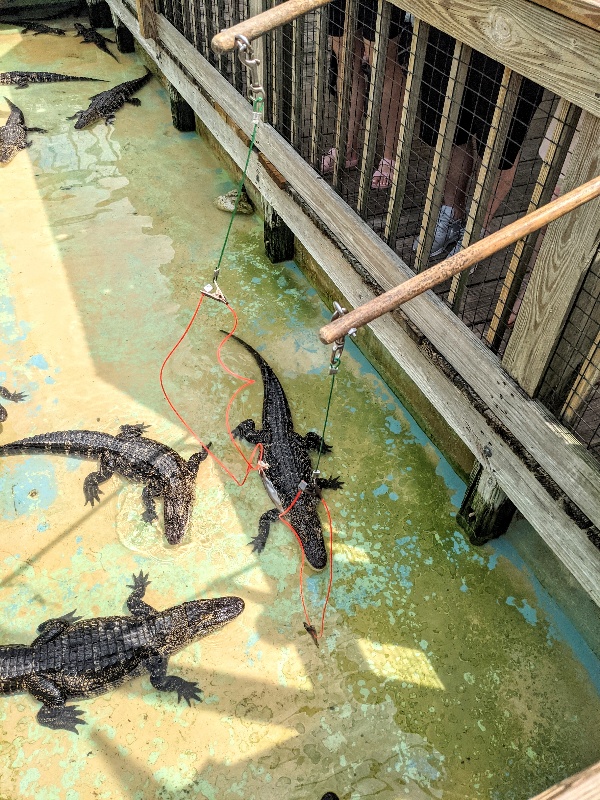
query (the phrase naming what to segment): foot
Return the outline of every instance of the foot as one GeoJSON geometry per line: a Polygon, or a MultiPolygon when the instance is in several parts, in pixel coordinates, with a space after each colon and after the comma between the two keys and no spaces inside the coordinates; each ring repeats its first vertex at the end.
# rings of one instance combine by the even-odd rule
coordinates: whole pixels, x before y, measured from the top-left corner
{"type": "MultiPolygon", "coordinates": [[[[431,250],[429,254],[429,259],[437,258],[458,242],[462,242],[462,237],[464,233],[464,220],[459,209],[456,209],[452,206],[442,205],[438,217],[435,229],[433,242],[431,250]]],[[[417,238],[413,243],[413,250],[417,250],[419,239],[417,238]]]]}
{"type": "MultiPolygon", "coordinates": [[[[330,148],[327,153],[321,157],[321,174],[329,174],[333,172],[337,158],[337,148],[330,148]]],[[[353,169],[357,167],[358,163],[358,154],[352,153],[351,155],[347,156],[345,164],[346,169],[353,169]]]]}
{"type": "Polygon", "coordinates": [[[84,720],[80,718],[83,712],[75,706],[63,706],[56,708],[50,708],[46,706],[42,706],[37,715],[37,720],[42,726],[50,728],[54,730],[66,730],[78,734],[76,725],[82,725],[86,724],[84,720]]]}
{"type": "Polygon", "coordinates": [[[392,159],[382,158],[379,163],[377,170],[373,174],[371,186],[375,190],[379,189],[384,190],[390,188],[392,184],[395,166],[395,161],[392,159]]]}

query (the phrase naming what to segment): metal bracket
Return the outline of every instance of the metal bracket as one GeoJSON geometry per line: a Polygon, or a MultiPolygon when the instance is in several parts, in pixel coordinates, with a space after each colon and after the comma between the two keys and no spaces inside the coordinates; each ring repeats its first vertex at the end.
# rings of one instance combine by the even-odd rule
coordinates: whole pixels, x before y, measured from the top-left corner
{"type": "Polygon", "coordinates": [[[214,279],[213,284],[209,284],[205,285],[201,292],[202,294],[226,305],[228,305],[228,301],[218,285],[216,279],[214,279]]]}

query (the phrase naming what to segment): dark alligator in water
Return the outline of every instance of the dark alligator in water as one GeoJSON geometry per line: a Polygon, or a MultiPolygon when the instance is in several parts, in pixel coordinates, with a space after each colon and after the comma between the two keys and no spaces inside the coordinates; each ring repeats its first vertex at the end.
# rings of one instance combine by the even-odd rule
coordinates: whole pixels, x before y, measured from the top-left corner
{"type": "Polygon", "coordinates": [[[72,612],[62,617],[47,620],[38,627],[38,637],[29,645],[15,644],[0,646],[0,693],[27,692],[43,704],[37,715],[38,722],[47,728],[62,729],[77,733],[77,725],[87,724],[79,717],[82,713],[75,705],[66,705],[68,699],[102,694],[145,672],[149,672],[151,685],[159,691],[174,691],[190,705],[192,700],[201,700],[199,687],[195,682],[167,674],[168,659],[170,655],[197,639],[212,633],[242,613],[244,601],[236,596],[190,601],[159,612],[142,600],[149,580],[141,571],[134,581],[127,603],[131,616],[114,616],[81,620],[72,612]]]}
{"type": "Polygon", "coordinates": [[[49,72],[10,71],[0,73],[0,85],[14,85],[18,88],[26,88],[32,83],[47,83],[73,81],[88,81],[107,82],[102,79],[66,75],[49,72]]]}
{"type": "Polygon", "coordinates": [[[186,461],[172,448],[142,435],[148,427],[142,424],[120,426],[120,433],[115,436],[102,432],[83,430],[62,431],[38,435],[0,446],[0,456],[28,453],[32,451],[65,455],[78,458],[99,460],[99,471],[90,473],[84,481],[85,504],[99,502],[101,492],[99,485],[110,479],[115,471],[131,481],[145,483],[142,498],[145,509],[143,520],[150,523],[157,518],[154,499],[162,495],[164,510],[164,533],[170,545],[179,543],[186,531],[191,515],[197,473],[200,464],[208,455],[208,449],[195,453],[186,461]]]}
{"type": "Polygon", "coordinates": [[[26,127],[23,112],[14,104],[9,99],[4,97],[11,110],[8,118],[4,126],[0,127],[0,163],[9,163],[20,150],[30,147],[33,142],[27,141],[27,132],[34,132],[46,133],[46,130],[38,127],[26,127]]]}
{"type": "Polygon", "coordinates": [[[122,108],[126,102],[138,107],[141,103],[139,99],[132,96],[151,79],[152,73],[146,68],[146,74],[139,78],[122,83],[90,98],[91,102],[87,109],[78,111],[68,119],[78,119],[74,127],[79,130],[100,119],[104,119],[106,124],[112,124],[115,119],[115,112],[122,108]]]}
{"type": "Polygon", "coordinates": [[[76,22],[74,25],[78,36],[82,36],[84,41],[81,44],[89,43],[93,43],[101,50],[105,52],[118,61],[118,59],[109,49],[106,43],[116,43],[116,42],[105,37],[93,27],[87,28],[83,24],[76,22]]]}
{"type": "Polygon", "coordinates": [[[21,22],[17,24],[26,26],[22,29],[22,33],[33,31],[35,36],[42,34],[51,34],[61,36],[66,36],[66,31],[62,29],[49,26],[43,23],[35,22],[21,22]]]}
{"type": "MultiPolygon", "coordinates": [[[[4,387],[0,386],[0,397],[6,400],[14,402],[20,402],[26,399],[27,395],[20,392],[11,392],[4,387]]],[[[6,409],[0,403],[0,423],[5,421],[7,419],[8,413],[6,409]]]]}
{"type": "Polygon", "coordinates": [[[307,485],[285,518],[296,531],[309,564],[316,570],[323,569],[327,563],[327,557],[320,520],[317,511],[321,488],[339,489],[344,483],[337,477],[326,478],[320,477],[314,482],[310,451],[331,452],[331,447],[315,432],[310,432],[304,437],[295,432],[288,402],[280,382],[270,366],[255,349],[235,335],[231,336],[251,353],[259,366],[264,386],[264,394],[262,418],[262,430],[256,430],[255,422],[250,418],[242,422],[232,431],[233,437],[246,439],[250,444],[263,444],[263,460],[269,466],[261,471],[261,476],[269,497],[275,502],[276,507],[264,513],[259,520],[259,533],[252,541],[253,550],[260,553],[264,549],[269,533],[270,526],[295,499],[302,481],[307,485]]]}

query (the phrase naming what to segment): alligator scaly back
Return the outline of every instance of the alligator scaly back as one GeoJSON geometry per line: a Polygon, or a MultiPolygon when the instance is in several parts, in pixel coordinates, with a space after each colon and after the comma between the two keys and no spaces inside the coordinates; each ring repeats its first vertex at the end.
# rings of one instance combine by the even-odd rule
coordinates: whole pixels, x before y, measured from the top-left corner
{"type": "Polygon", "coordinates": [[[163,496],[164,532],[169,544],[177,544],[185,534],[190,520],[195,491],[196,478],[200,463],[207,458],[208,449],[195,453],[186,461],[174,450],[168,446],[142,435],[146,429],[145,424],[122,425],[117,436],[97,431],[75,430],[46,433],[23,439],[0,446],[0,457],[33,452],[64,455],[78,458],[99,460],[99,470],[88,475],[84,482],[85,504],[99,502],[101,493],[100,485],[110,479],[115,472],[130,480],[145,484],[142,496],[145,511],[142,518],[148,523],[156,519],[155,497],[163,496]]]}
{"type": "Polygon", "coordinates": [[[43,704],[37,715],[39,724],[54,729],[62,729],[77,733],[77,725],[85,724],[77,707],[67,705],[68,699],[101,694],[145,672],[149,672],[151,685],[159,691],[176,692],[178,700],[201,701],[200,690],[195,682],[167,674],[169,656],[192,642],[217,630],[241,614],[244,609],[243,599],[233,596],[190,601],[159,612],[142,600],[149,582],[148,576],[141,573],[133,576],[132,591],[126,602],[131,616],[115,616],[82,620],[73,612],[42,622],[37,629],[38,635],[30,645],[14,644],[0,646],[0,693],[27,692],[43,704]]]}
{"type": "Polygon", "coordinates": [[[5,99],[11,110],[8,118],[4,126],[0,127],[0,163],[9,163],[19,151],[32,145],[27,139],[27,132],[35,132],[46,133],[45,129],[34,127],[26,127],[23,113],[19,107],[12,103],[6,96],[5,99]]]}
{"type": "Polygon", "coordinates": [[[26,88],[32,83],[48,83],[74,81],[86,81],[107,82],[102,79],[66,75],[49,72],[8,71],[0,73],[0,85],[14,85],[18,88],[26,88]]]}
{"type": "Polygon", "coordinates": [[[115,119],[115,113],[127,103],[136,106],[141,105],[140,100],[132,96],[152,78],[152,73],[146,67],[146,74],[138,78],[117,85],[90,98],[91,102],[87,109],[78,111],[68,119],[77,119],[74,128],[81,129],[98,120],[103,119],[106,124],[112,124],[115,119]]]}

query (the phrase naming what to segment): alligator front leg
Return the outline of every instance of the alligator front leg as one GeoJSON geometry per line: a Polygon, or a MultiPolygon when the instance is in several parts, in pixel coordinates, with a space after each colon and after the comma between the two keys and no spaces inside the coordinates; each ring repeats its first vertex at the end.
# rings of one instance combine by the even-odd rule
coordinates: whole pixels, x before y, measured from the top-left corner
{"type": "Polygon", "coordinates": [[[93,508],[95,501],[100,503],[100,496],[103,492],[99,488],[99,484],[103,483],[110,479],[114,473],[113,458],[108,455],[102,455],[100,459],[100,471],[89,473],[84,482],[84,486],[85,506],[89,502],[93,508]]]}
{"type": "Polygon", "coordinates": [[[262,515],[259,520],[259,534],[251,540],[252,550],[254,552],[261,553],[264,549],[269,533],[271,524],[279,519],[281,513],[277,508],[273,508],[262,515]]]}
{"type": "Polygon", "coordinates": [[[255,423],[252,419],[248,419],[241,422],[232,432],[232,436],[235,438],[242,438],[252,444],[265,443],[264,439],[265,439],[263,431],[256,430],[255,423]]]}
{"type": "Polygon", "coordinates": [[[161,482],[155,479],[156,480],[150,480],[143,490],[142,495],[142,500],[145,510],[141,517],[145,522],[150,523],[157,519],[154,498],[163,494],[163,487],[161,482]]]}
{"type": "Polygon", "coordinates": [[[127,606],[131,614],[136,617],[147,618],[157,613],[155,609],[141,599],[145,594],[146,589],[150,582],[147,573],[145,576],[141,570],[139,576],[133,575],[133,585],[127,585],[133,590],[127,600],[127,606]]]}
{"type": "Polygon", "coordinates": [[[197,475],[200,463],[208,457],[210,447],[212,446],[212,442],[211,442],[200,451],[192,455],[187,462],[188,473],[195,479],[197,475]]]}
{"type": "Polygon", "coordinates": [[[151,426],[142,423],[130,425],[120,425],[119,432],[116,437],[120,439],[137,439],[143,435],[151,426]]]}
{"type": "Polygon", "coordinates": [[[344,482],[340,480],[341,476],[331,477],[327,478],[323,477],[317,477],[316,483],[319,489],[333,489],[337,490],[343,488],[344,482]]]}
{"type": "Polygon", "coordinates": [[[82,618],[75,616],[75,610],[58,618],[52,618],[42,623],[38,626],[37,631],[40,635],[33,641],[31,646],[47,643],[66,630],[73,623],[82,618]]]}
{"type": "Polygon", "coordinates": [[[27,679],[26,686],[28,692],[36,699],[44,704],[38,712],[37,719],[42,726],[54,729],[63,729],[78,734],[76,726],[86,724],[79,716],[83,713],[75,706],[66,706],[66,694],[48,677],[41,675],[39,676],[31,676],[27,679]]]}
{"type": "Polygon", "coordinates": [[[323,438],[318,433],[311,431],[301,438],[306,448],[312,450],[323,453],[327,453],[331,452],[332,448],[330,445],[326,444],[323,438]]]}
{"type": "Polygon", "coordinates": [[[179,676],[168,676],[166,672],[168,664],[168,659],[157,652],[146,663],[150,676],[150,681],[153,687],[160,691],[177,691],[178,703],[183,697],[190,706],[192,700],[202,702],[201,691],[197,683],[192,681],[187,681],[179,676]]]}

